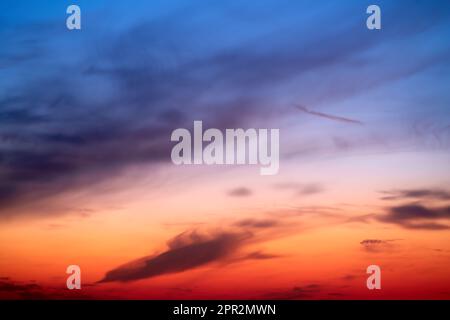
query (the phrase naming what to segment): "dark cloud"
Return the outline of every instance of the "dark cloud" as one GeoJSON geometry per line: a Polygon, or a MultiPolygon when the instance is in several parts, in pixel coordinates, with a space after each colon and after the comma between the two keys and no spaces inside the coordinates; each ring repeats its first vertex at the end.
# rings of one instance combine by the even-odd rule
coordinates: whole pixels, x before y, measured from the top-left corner
{"type": "Polygon", "coordinates": [[[450,200],[450,192],[440,189],[410,189],[408,190],[399,190],[383,191],[384,197],[381,198],[384,200],[395,200],[412,199],[416,199],[420,200],[422,199],[427,200],[425,199],[436,200],[450,200]]]}
{"type": "MultiPolygon", "coordinates": [[[[140,259],[119,267],[108,272],[100,282],[121,281],[125,282],[130,281],[153,277],[166,274],[181,272],[205,265],[212,262],[216,262],[228,257],[244,244],[243,243],[252,235],[247,233],[219,233],[210,238],[206,237],[198,237],[198,233],[189,239],[190,243],[180,242],[176,240],[174,245],[173,241],[170,249],[156,256],[144,257],[140,259]]],[[[184,237],[190,237],[190,235],[184,235],[184,237]]]]}
{"type": "Polygon", "coordinates": [[[240,187],[229,191],[228,194],[229,196],[238,197],[246,197],[252,195],[252,191],[248,188],[244,187],[240,187]]]}
{"type": "Polygon", "coordinates": [[[67,288],[59,287],[51,287],[43,286],[34,282],[24,282],[14,281],[8,278],[2,278],[0,281],[0,299],[22,299],[31,300],[64,299],[88,299],[90,298],[86,293],[79,290],[68,290],[67,288]]]}
{"type": "Polygon", "coordinates": [[[255,251],[248,253],[241,253],[241,251],[246,245],[261,242],[269,238],[264,232],[278,230],[282,226],[274,220],[262,219],[245,219],[232,224],[230,231],[200,232],[196,230],[192,231],[187,231],[179,234],[167,242],[168,250],[156,255],[143,257],[107,272],[105,276],[100,282],[120,281],[124,282],[154,277],[167,274],[182,272],[216,262],[229,263],[234,263],[246,260],[261,260],[270,259],[278,257],[277,255],[264,253],[260,251],[255,251]]]}
{"type": "Polygon", "coordinates": [[[3,279],[0,283],[0,291],[10,292],[14,292],[29,291],[36,290],[41,288],[40,286],[34,283],[26,283],[24,284],[10,281],[8,277],[7,279],[3,279]]]}
{"type": "Polygon", "coordinates": [[[406,228],[413,229],[442,230],[450,229],[450,226],[441,222],[450,219],[450,207],[433,207],[435,208],[426,207],[420,204],[415,203],[413,204],[408,204],[389,208],[387,214],[377,217],[378,220],[382,222],[398,224],[406,228]]]}
{"type": "Polygon", "coordinates": [[[42,287],[34,283],[20,283],[12,281],[8,279],[0,280],[0,298],[3,299],[43,299],[46,297],[42,293],[42,287]]]}
{"type": "Polygon", "coordinates": [[[450,207],[434,208],[428,208],[419,204],[412,204],[408,205],[404,205],[391,208],[389,214],[385,218],[386,221],[392,220],[393,221],[412,220],[417,219],[433,219],[450,218],[450,207]]]}

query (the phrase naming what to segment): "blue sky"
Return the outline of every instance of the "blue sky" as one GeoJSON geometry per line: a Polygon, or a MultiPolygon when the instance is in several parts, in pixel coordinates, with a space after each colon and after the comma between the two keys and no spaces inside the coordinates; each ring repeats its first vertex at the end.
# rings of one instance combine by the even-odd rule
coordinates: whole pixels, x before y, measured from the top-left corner
{"type": "Polygon", "coordinates": [[[69,31],[65,27],[67,1],[3,1],[0,5],[2,45],[0,49],[0,112],[4,181],[0,187],[5,201],[29,193],[30,182],[42,182],[42,171],[47,172],[44,190],[66,185],[65,178],[93,172],[104,178],[113,170],[137,163],[163,163],[168,160],[170,146],[167,137],[174,128],[191,126],[193,120],[200,119],[214,127],[259,126],[283,128],[282,154],[288,157],[309,146],[313,140],[316,148],[334,153],[348,147],[396,150],[435,150],[448,148],[450,119],[448,90],[450,59],[450,12],[448,2],[406,1],[377,1],[382,9],[382,31],[369,31],[365,26],[367,1],[265,1],[250,4],[243,1],[151,1],[115,2],[107,1],[75,1],[82,9],[82,31],[69,31]],[[299,112],[297,104],[310,111],[356,119],[364,124],[363,128],[317,121],[311,113],[299,112]],[[149,135],[155,141],[146,148],[149,135]]]}

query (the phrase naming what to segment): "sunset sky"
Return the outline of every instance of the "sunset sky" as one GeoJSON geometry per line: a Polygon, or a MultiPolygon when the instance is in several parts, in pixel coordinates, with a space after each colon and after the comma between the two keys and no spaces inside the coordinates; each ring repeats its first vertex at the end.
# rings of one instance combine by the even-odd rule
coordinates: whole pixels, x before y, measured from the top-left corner
{"type": "Polygon", "coordinates": [[[95,0],[50,1],[1,0],[0,5],[0,299],[446,299],[450,298],[450,1],[331,1],[268,0],[252,1],[117,1],[95,0]],[[194,120],[202,120],[204,128],[275,128],[280,130],[280,168],[277,175],[260,176],[259,165],[174,165],[171,160],[171,132],[178,128],[192,129],[194,120]],[[81,7],[82,30],[66,29],[66,7],[72,3],[81,7]],[[82,290],[66,289],[66,267],[75,264],[81,267],[82,290]],[[381,6],[382,30],[368,30],[366,7],[372,3],[381,6]],[[380,265],[382,290],[368,290],[366,269],[370,265],[380,265]]]}

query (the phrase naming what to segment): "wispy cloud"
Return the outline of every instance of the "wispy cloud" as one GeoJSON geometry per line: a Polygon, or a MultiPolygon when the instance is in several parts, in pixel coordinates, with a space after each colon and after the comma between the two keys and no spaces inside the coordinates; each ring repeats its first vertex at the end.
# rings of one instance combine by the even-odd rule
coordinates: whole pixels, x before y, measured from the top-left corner
{"type": "Polygon", "coordinates": [[[305,107],[301,105],[296,105],[295,107],[299,110],[303,112],[311,115],[316,116],[330,120],[335,121],[346,123],[354,124],[363,125],[363,122],[358,120],[348,118],[339,116],[332,115],[320,112],[310,110],[305,107]]]}
{"type": "Polygon", "coordinates": [[[325,187],[322,184],[318,183],[305,183],[305,184],[293,182],[287,182],[283,183],[279,183],[274,185],[275,188],[281,190],[291,190],[297,195],[303,195],[303,196],[316,194],[321,193],[325,191],[325,187]]]}
{"type": "Polygon", "coordinates": [[[442,200],[450,200],[450,192],[440,189],[408,189],[404,190],[398,190],[382,191],[381,193],[385,195],[381,198],[384,200],[395,200],[412,199],[416,199],[421,200],[419,199],[442,200]]]}
{"type": "Polygon", "coordinates": [[[276,220],[270,219],[245,219],[235,223],[235,225],[239,226],[239,227],[260,228],[268,228],[276,226],[280,224],[280,222],[276,220]]]}
{"type": "Polygon", "coordinates": [[[365,239],[360,242],[360,243],[367,252],[374,252],[372,253],[380,252],[384,252],[389,249],[392,249],[393,243],[394,242],[399,241],[404,239],[390,239],[386,240],[374,239],[365,239]]]}

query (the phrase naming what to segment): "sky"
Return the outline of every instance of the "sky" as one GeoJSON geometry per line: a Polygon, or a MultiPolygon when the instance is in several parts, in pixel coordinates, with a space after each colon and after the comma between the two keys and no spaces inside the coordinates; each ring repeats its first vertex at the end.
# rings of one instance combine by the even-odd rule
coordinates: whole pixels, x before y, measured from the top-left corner
{"type": "Polygon", "coordinates": [[[329,1],[132,1],[41,1],[3,0],[0,9],[0,299],[450,299],[450,45],[450,3],[446,1],[329,1]],[[280,167],[277,175],[261,176],[256,165],[173,165],[171,132],[178,128],[192,129],[194,120],[202,120],[204,128],[275,128],[280,130],[280,167]],[[366,8],[375,3],[381,7],[382,30],[368,30],[366,8]],[[81,30],[66,29],[66,8],[73,3],[81,8],[81,30]],[[82,290],[68,290],[66,269],[70,265],[80,265],[82,290]],[[382,290],[368,290],[366,268],[371,265],[380,265],[382,290]]]}

